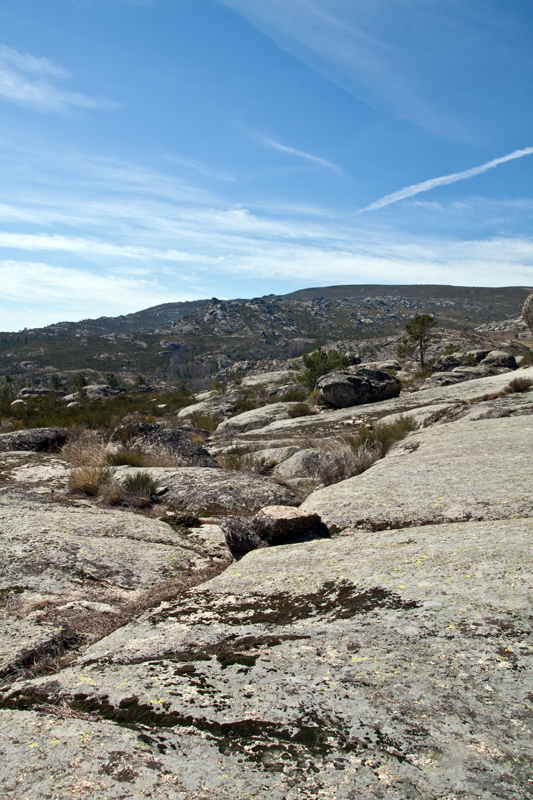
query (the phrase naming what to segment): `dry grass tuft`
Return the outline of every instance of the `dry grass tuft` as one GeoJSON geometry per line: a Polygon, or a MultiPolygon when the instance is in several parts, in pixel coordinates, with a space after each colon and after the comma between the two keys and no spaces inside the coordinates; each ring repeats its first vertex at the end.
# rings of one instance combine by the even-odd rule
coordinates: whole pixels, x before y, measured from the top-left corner
{"type": "Polygon", "coordinates": [[[75,467],[81,468],[86,467],[102,467],[106,462],[106,453],[102,437],[95,431],[87,429],[74,430],[72,439],[63,447],[62,452],[63,457],[75,467]]]}
{"type": "Polygon", "coordinates": [[[78,467],[73,469],[70,474],[68,487],[70,492],[75,493],[82,493],[91,496],[97,496],[102,486],[110,481],[111,475],[109,470],[100,466],[86,465],[88,466],[78,467]]]}
{"type": "Polygon", "coordinates": [[[520,377],[516,377],[506,386],[504,391],[507,393],[519,393],[523,392],[528,391],[531,386],[533,386],[533,380],[526,378],[520,377]]]}

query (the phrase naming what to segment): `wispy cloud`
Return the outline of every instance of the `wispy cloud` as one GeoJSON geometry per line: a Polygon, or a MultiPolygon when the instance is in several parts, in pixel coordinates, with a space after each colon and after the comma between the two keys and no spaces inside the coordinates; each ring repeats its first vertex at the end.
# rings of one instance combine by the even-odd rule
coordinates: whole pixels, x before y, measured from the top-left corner
{"type": "Polygon", "coordinates": [[[64,91],[51,80],[65,79],[69,77],[67,72],[47,58],[41,58],[18,52],[2,44],[0,48],[0,96],[18,104],[42,112],[65,112],[72,108],[104,109],[116,107],[116,104],[102,98],[93,98],[80,93],[64,91]]]}
{"type": "Polygon", "coordinates": [[[189,159],[175,156],[166,156],[167,160],[171,162],[196,172],[206,177],[228,182],[234,182],[238,179],[231,173],[217,171],[210,168],[201,162],[193,159],[189,159]]]}
{"type": "Polygon", "coordinates": [[[301,158],[318,165],[332,170],[337,173],[341,174],[342,170],[336,165],[329,161],[296,148],[285,145],[267,136],[254,131],[251,135],[265,146],[278,151],[301,158]]]}
{"type": "Polygon", "coordinates": [[[506,156],[494,159],[482,165],[464,171],[446,175],[408,186],[398,191],[381,198],[355,213],[360,214],[368,211],[377,210],[423,192],[429,191],[439,186],[452,184],[452,183],[474,177],[509,161],[533,154],[533,147],[529,147],[523,149],[514,151],[506,156]]]}

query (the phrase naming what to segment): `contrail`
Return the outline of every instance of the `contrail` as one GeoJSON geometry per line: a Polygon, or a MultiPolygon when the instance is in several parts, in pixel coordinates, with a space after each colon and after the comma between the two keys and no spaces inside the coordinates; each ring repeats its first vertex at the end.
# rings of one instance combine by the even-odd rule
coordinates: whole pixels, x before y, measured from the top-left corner
{"type": "Polygon", "coordinates": [[[379,199],[356,213],[359,214],[368,211],[380,209],[386,206],[422,192],[428,191],[438,186],[450,184],[454,182],[474,177],[487,171],[503,163],[529,155],[533,153],[533,147],[528,147],[523,149],[514,151],[506,156],[494,159],[482,165],[463,171],[432,179],[406,187],[398,191],[379,199]]]}
{"type": "Polygon", "coordinates": [[[256,134],[256,137],[265,145],[279,151],[300,157],[333,170],[334,172],[342,173],[342,170],[334,164],[326,160],[295,148],[284,145],[277,141],[267,136],[260,134],[256,134]]]}

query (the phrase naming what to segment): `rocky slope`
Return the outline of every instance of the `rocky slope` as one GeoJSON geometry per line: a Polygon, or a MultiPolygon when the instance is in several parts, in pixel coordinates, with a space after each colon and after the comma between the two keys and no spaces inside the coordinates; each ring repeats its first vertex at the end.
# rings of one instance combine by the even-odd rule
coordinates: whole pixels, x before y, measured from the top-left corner
{"type": "MultiPolygon", "coordinates": [[[[528,461],[533,441],[533,368],[491,367],[493,374],[444,386],[435,385],[379,402],[286,419],[264,419],[262,427],[223,423],[202,445],[214,456],[243,458],[239,471],[202,466],[148,467],[161,500],[148,511],[132,506],[113,510],[67,494],[68,446],[62,453],[0,452],[1,614],[7,635],[0,639],[2,685],[0,697],[1,800],[167,798],[174,800],[292,800],[382,798],[389,800],[523,800],[531,795],[533,689],[531,593],[533,582],[531,539],[533,511],[528,461]],[[367,470],[327,486],[306,470],[310,451],[349,460],[349,436],[390,428],[401,419],[404,437],[367,463],[367,470]],[[236,529],[233,514],[275,504],[253,517],[239,516],[239,525],[278,525],[276,537],[234,562],[222,530],[236,529]],[[292,535],[296,519],[324,520],[330,529],[318,538],[278,535],[284,512],[292,535]],[[285,465],[287,486],[274,482],[275,472],[285,465]],[[195,519],[190,512],[219,514],[195,519]]],[[[116,481],[125,484],[135,467],[112,467],[116,481]]]]}

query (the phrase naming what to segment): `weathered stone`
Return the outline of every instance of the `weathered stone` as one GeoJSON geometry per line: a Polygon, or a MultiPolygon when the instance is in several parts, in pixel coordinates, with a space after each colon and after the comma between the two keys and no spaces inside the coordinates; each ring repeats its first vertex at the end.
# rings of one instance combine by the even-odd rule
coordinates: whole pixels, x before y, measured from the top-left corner
{"type": "Polygon", "coordinates": [[[377,530],[468,519],[496,519],[533,514],[533,499],[530,489],[529,466],[533,444],[533,416],[518,416],[506,418],[480,420],[474,423],[464,420],[435,426],[412,433],[365,473],[312,493],[301,507],[318,513],[327,524],[345,528],[377,530]]]}
{"type": "Polygon", "coordinates": [[[530,795],[529,699],[533,686],[533,667],[526,638],[531,626],[530,518],[425,526],[408,531],[375,532],[254,551],[207,584],[187,591],[91,646],[77,663],[57,674],[15,684],[4,696],[0,716],[2,788],[16,798],[49,795],[54,774],[53,797],[66,800],[84,789],[96,800],[149,796],[162,800],[221,800],[225,797],[265,800],[329,797],[345,800],[356,798],[456,798],[522,800],[530,795]]]}
{"type": "MultiPolygon", "coordinates": [[[[288,487],[282,486],[265,477],[240,471],[205,468],[143,468],[143,472],[148,472],[158,486],[165,486],[168,490],[165,496],[165,501],[173,505],[179,510],[189,512],[201,517],[211,515],[219,516],[253,514],[264,506],[274,504],[299,505],[300,501],[288,487]]],[[[139,468],[127,467],[118,467],[114,473],[115,479],[120,482],[137,472],[139,468]]]]}
{"type": "Polygon", "coordinates": [[[254,375],[248,375],[242,379],[242,386],[247,387],[255,387],[267,385],[272,385],[278,383],[286,383],[295,373],[289,370],[280,370],[282,371],[277,371],[262,373],[254,375]]]}
{"type": "Polygon", "coordinates": [[[522,311],[522,315],[525,322],[529,328],[533,333],[533,293],[528,296],[525,302],[522,311]]]}
{"type": "Polygon", "coordinates": [[[357,368],[355,372],[346,370],[331,373],[318,380],[317,387],[321,392],[322,399],[333,408],[343,408],[390,399],[400,394],[401,384],[398,379],[385,372],[374,370],[357,368]]]}
{"type": "Polygon", "coordinates": [[[301,509],[277,505],[264,508],[260,510],[253,520],[253,530],[262,540],[272,545],[277,544],[285,540],[303,535],[320,525],[321,521],[319,516],[315,513],[305,511],[301,509]]]}
{"type": "Polygon", "coordinates": [[[66,443],[70,435],[67,430],[60,428],[34,428],[0,434],[0,451],[53,451],[57,450],[66,443]]]}
{"type": "Polygon", "coordinates": [[[109,441],[109,449],[114,450],[120,449],[121,445],[131,447],[141,447],[144,453],[154,456],[160,456],[172,459],[176,466],[193,467],[204,467],[219,468],[219,464],[208,452],[203,446],[191,440],[187,433],[178,428],[174,428],[152,423],[131,422],[117,427],[113,432],[109,441]]]}
{"type": "Polygon", "coordinates": [[[126,512],[101,510],[79,503],[52,502],[36,494],[29,494],[17,489],[2,489],[0,493],[0,610],[3,632],[0,636],[0,669],[7,675],[26,664],[33,665],[46,658],[61,656],[63,651],[100,637],[150,604],[162,587],[173,586],[175,592],[218,573],[232,560],[220,531],[218,537],[201,529],[187,536],[166,524],[126,512]],[[62,631],[73,637],[67,641],[62,631]]]}
{"type": "Polygon", "coordinates": [[[320,476],[322,471],[328,469],[335,469],[342,460],[342,455],[322,448],[306,448],[297,452],[293,455],[276,466],[272,472],[273,475],[284,480],[291,481],[295,479],[305,479],[309,478],[316,479],[320,482],[320,476]]]}
{"type": "Polygon", "coordinates": [[[516,369],[516,361],[514,356],[506,351],[498,350],[494,350],[489,352],[487,356],[481,361],[481,365],[505,367],[512,369],[516,369]]]}
{"type": "Polygon", "coordinates": [[[14,452],[0,452],[0,486],[14,485],[48,493],[58,490],[66,490],[70,473],[70,464],[57,455],[48,453],[25,451],[16,451],[14,452]]]}
{"type": "Polygon", "coordinates": [[[248,431],[262,428],[270,424],[275,421],[289,419],[290,415],[290,410],[299,404],[291,401],[285,403],[274,403],[255,409],[240,414],[219,424],[215,433],[221,436],[230,436],[239,434],[248,431]]]}
{"type": "Polygon", "coordinates": [[[176,415],[180,419],[185,420],[189,418],[197,416],[215,417],[226,417],[233,413],[236,409],[236,403],[243,396],[235,392],[226,392],[225,394],[217,395],[205,400],[186,407],[179,410],[176,415]]]}
{"type": "Polygon", "coordinates": [[[253,521],[248,517],[229,516],[222,520],[221,527],[224,533],[226,543],[232,553],[238,557],[260,547],[265,547],[267,543],[253,530],[253,521]]]}
{"type": "Polygon", "coordinates": [[[90,384],[84,388],[83,392],[86,397],[90,399],[97,399],[114,395],[116,395],[121,390],[116,390],[108,385],[104,384],[90,384]]]}

